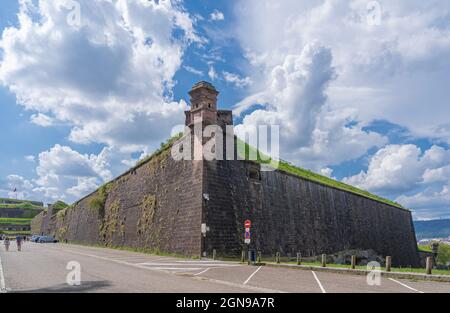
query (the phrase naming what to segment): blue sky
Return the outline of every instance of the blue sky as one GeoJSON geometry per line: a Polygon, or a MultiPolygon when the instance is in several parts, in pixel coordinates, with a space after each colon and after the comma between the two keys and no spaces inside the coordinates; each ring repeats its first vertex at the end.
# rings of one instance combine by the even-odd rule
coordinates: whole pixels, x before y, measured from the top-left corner
{"type": "Polygon", "coordinates": [[[6,0],[0,10],[0,196],[16,196],[11,191],[17,188],[17,197],[53,202],[59,198],[71,203],[124,171],[170,136],[172,127],[183,122],[183,112],[189,105],[187,91],[199,80],[210,80],[220,92],[220,108],[234,109],[237,134],[249,132],[255,124],[280,124],[280,154],[283,159],[398,201],[412,210],[416,219],[450,218],[450,92],[448,88],[450,65],[450,5],[442,1],[378,1],[378,8],[366,0],[309,0],[163,1],[124,0],[106,1],[68,0],[64,1],[6,0]]]}

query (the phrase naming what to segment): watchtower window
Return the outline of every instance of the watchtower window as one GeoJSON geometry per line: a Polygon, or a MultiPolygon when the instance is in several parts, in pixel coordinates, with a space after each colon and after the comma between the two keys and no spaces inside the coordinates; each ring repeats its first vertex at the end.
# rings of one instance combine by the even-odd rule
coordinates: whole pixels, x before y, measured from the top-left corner
{"type": "Polygon", "coordinates": [[[258,169],[252,168],[250,169],[249,170],[249,178],[255,180],[261,180],[261,178],[260,171],[258,169]]]}

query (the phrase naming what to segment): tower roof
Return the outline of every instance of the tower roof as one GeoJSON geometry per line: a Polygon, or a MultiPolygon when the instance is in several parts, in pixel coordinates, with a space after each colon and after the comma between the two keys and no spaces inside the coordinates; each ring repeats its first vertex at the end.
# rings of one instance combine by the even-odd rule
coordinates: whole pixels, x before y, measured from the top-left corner
{"type": "Polygon", "coordinates": [[[201,89],[207,89],[212,91],[216,93],[218,93],[218,92],[214,86],[210,83],[205,81],[201,81],[197,83],[192,87],[190,93],[196,90],[201,89]]]}

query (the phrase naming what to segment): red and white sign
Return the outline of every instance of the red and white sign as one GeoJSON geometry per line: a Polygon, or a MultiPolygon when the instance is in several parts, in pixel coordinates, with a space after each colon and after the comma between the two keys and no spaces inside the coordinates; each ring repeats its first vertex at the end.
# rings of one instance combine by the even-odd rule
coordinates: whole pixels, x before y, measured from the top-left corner
{"type": "Polygon", "coordinates": [[[251,227],[251,221],[250,220],[246,220],[244,224],[245,228],[248,229],[251,227]]]}

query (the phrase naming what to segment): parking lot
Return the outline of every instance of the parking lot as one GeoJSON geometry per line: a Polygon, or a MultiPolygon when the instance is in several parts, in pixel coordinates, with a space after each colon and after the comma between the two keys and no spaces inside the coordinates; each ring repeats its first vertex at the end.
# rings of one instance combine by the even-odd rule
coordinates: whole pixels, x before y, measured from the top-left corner
{"type": "Polygon", "coordinates": [[[366,276],[347,275],[318,271],[279,268],[266,266],[250,266],[234,262],[186,259],[151,255],[126,251],[101,248],[87,247],[75,245],[26,243],[22,252],[16,251],[14,245],[7,254],[2,247],[0,251],[0,277],[3,292],[140,292],[225,293],[229,292],[318,293],[432,293],[437,292],[450,293],[450,283],[415,281],[380,277],[380,285],[368,285],[366,276]],[[69,262],[78,262],[81,270],[81,284],[77,286],[69,286],[66,281],[70,270],[66,269],[69,262]]]}

